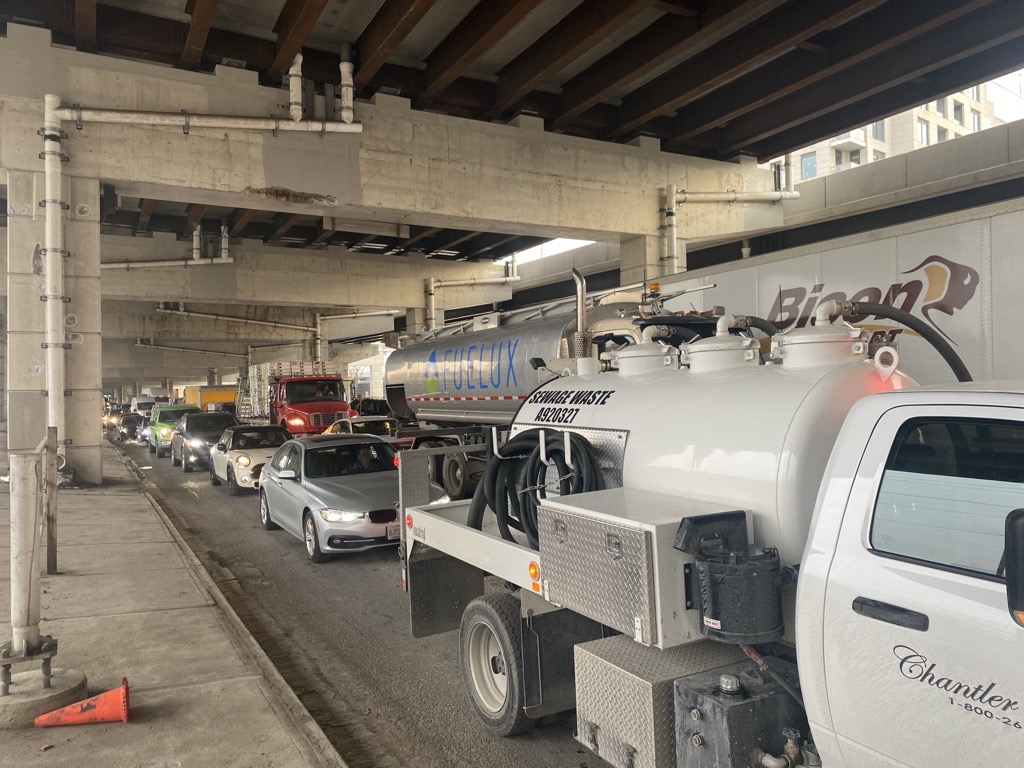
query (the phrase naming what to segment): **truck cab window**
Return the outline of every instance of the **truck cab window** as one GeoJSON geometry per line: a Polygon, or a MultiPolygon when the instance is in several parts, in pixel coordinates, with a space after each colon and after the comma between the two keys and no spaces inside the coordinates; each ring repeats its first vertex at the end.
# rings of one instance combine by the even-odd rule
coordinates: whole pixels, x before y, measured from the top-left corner
{"type": "Polygon", "coordinates": [[[993,578],[1001,578],[1005,518],[1011,511],[1024,506],[1024,428],[1019,423],[976,419],[915,419],[902,426],[888,457],[875,506],[870,535],[871,546],[875,551],[993,578]]]}

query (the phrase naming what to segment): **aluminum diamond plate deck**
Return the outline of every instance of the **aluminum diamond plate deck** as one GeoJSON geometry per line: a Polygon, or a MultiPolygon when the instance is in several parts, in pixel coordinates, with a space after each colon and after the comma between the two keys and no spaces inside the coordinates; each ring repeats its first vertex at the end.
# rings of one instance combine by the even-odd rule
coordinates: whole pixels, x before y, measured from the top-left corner
{"type": "Polygon", "coordinates": [[[666,650],[645,647],[624,636],[617,636],[578,645],[575,650],[578,740],[616,768],[675,768],[675,726],[673,682],[676,678],[721,667],[742,660],[743,654],[737,647],[710,641],[703,641],[666,650]]]}

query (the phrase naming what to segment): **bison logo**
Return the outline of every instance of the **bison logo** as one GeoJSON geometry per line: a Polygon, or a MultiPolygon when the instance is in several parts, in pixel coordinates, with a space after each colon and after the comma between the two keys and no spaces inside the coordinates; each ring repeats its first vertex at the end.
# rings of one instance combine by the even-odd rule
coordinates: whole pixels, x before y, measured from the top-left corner
{"type": "Polygon", "coordinates": [[[980,277],[978,271],[969,266],[958,263],[937,255],[931,255],[915,267],[903,274],[909,274],[922,270],[925,274],[927,287],[922,299],[921,312],[927,321],[948,339],[948,335],[944,333],[929,313],[936,310],[952,317],[956,311],[963,309],[974,296],[978,286],[980,277]]]}

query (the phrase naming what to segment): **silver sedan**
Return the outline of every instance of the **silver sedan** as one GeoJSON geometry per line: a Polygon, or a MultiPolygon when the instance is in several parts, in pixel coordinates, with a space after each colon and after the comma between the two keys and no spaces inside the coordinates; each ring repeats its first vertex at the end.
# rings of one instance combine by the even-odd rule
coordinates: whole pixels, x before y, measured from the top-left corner
{"type": "MultiPolygon", "coordinates": [[[[260,510],[262,524],[268,531],[280,527],[305,542],[307,557],[314,563],[324,562],[330,554],[363,551],[378,547],[396,545],[400,534],[398,517],[399,495],[396,451],[382,438],[366,435],[313,437],[291,440],[281,447],[264,469],[260,485],[260,510]]],[[[432,499],[440,499],[443,494],[441,487],[432,486],[432,499]]]]}

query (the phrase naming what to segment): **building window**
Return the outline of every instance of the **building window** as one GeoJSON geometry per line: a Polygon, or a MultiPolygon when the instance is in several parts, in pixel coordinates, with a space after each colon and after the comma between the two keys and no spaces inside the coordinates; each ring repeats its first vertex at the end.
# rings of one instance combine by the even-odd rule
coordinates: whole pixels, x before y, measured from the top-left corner
{"type": "Polygon", "coordinates": [[[964,105],[954,101],[953,112],[953,120],[961,125],[965,125],[964,118],[964,105]]]}
{"type": "Polygon", "coordinates": [[[886,159],[886,154],[884,152],[877,150],[873,150],[872,157],[872,161],[878,161],[886,159]]]}
{"type": "Polygon", "coordinates": [[[850,161],[851,165],[859,165],[861,158],[861,154],[859,149],[855,150],[850,150],[850,161]]]}
{"type": "Polygon", "coordinates": [[[835,152],[835,164],[837,167],[843,165],[843,154],[842,150],[837,149],[835,152]]]}
{"type": "Polygon", "coordinates": [[[948,133],[947,129],[942,127],[937,127],[937,142],[945,142],[948,138],[948,133]]]}
{"type": "Polygon", "coordinates": [[[980,113],[976,110],[971,109],[971,131],[977,132],[981,130],[981,117],[980,113]]]}
{"type": "Polygon", "coordinates": [[[811,152],[801,155],[800,159],[801,173],[801,179],[806,179],[813,178],[817,175],[816,157],[816,153],[811,152]]]}
{"type": "Polygon", "coordinates": [[[885,141],[885,124],[884,119],[873,123],[871,129],[873,138],[880,141],[885,141]]]}
{"type": "Polygon", "coordinates": [[[917,130],[917,142],[924,145],[929,144],[929,124],[927,120],[918,119],[916,124],[917,130]]]}
{"type": "Polygon", "coordinates": [[[980,101],[980,87],[976,85],[971,87],[969,91],[970,98],[976,101],[980,101]]]}
{"type": "Polygon", "coordinates": [[[928,103],[923,103],[925,104],[920,105],[919,109],[924,111],[928,111],[928,103]]]}
{"type": "Polygon", "coordinates": [[[936,100],[936,111],[939,115],[943,117],[947,117],[947,102],[945,98],[936,100]]]}

